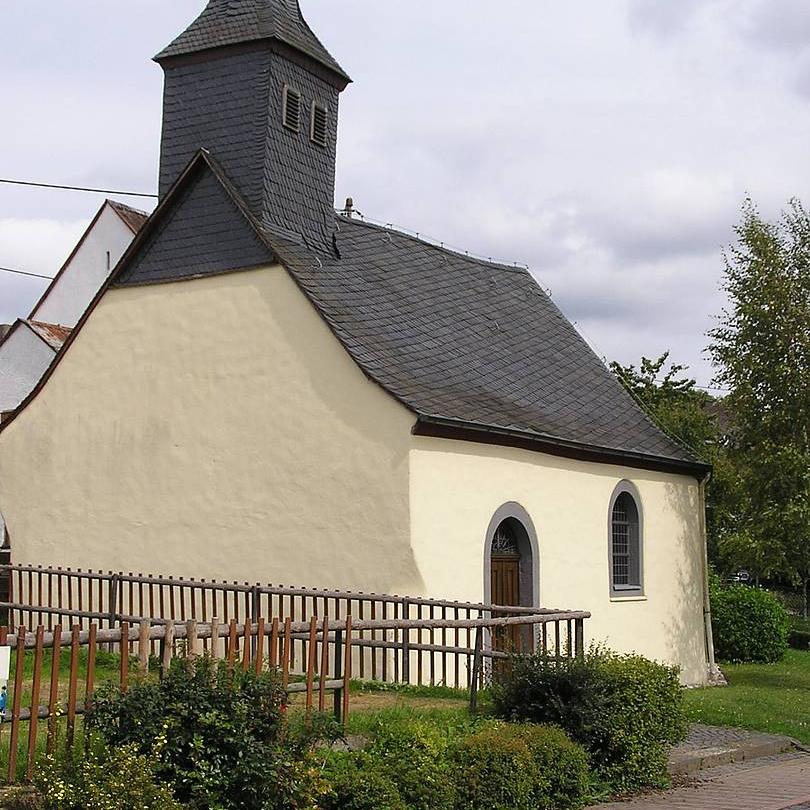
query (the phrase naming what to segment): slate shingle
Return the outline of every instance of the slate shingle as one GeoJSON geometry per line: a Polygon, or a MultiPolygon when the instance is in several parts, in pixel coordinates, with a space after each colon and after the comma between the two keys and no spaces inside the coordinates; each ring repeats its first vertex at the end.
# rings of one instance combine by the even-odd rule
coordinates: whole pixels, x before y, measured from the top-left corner
{"type": "Polygon", "coordinates": [[[336,220],[339,259],[314,253],[266,229],[265,237],[365,373],[420,416],[450,420],[459,424],[514,431],[522,434],[700,466],[695,456],[661,431],[612,375],[527,270],[478,260],[435,246],[401,233],[340,216],[336,220]]]}
{"type": "Polygon", "coordinates": [[[185,31],[155,57],[157,61],[201,51],[231,45],[263,40],[276,40],[308,56],[339,77],[344,84],[351,81],[349,77],[308,26],[301,13],[298,0],[211,0],[203,12],[185,31]]]}

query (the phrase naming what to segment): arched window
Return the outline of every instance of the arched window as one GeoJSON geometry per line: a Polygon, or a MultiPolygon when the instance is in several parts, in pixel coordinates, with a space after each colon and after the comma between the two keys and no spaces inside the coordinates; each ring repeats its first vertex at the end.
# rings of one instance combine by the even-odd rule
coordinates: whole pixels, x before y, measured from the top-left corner
{"type": "Polygon", "coordinates": [[[624,483],[619,485],[611,501],[610,522],[610,577],[612,594],[617,596],[639,594],[643,591],[642,538],[641,514],[637,497],[631,484],[624,483]]]}

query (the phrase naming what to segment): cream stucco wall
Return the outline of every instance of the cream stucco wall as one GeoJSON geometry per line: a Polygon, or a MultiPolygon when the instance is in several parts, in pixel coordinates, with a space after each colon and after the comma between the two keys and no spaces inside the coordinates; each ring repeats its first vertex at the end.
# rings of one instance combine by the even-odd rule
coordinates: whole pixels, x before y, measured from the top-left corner
{"type": "Polygon", "coordinates": [[[15,562],[154,572],[221,579],[385,591],[423,591],[423,585],[409,545],[408,453],[413,416],[362,374],[282,267],[277,267],[170,284],[113,290],[106,294],[39,395],[0,436],[0,509],[8,523],[15,562]]]}
{"type": "Polygon", "coordinates": [[[702,543],[699,519],[699,482],[687,477],[570,460],[528,451],[414,436],[411,452],[411,522],[413,551],[428,592],[459,600],[484,599],[484,551],[488,527],[496,510],[507,502],[518,502],[532,518],[539,542],[539,600],[543,607],[589,610],[594,616],[586,624],[587,638],[623,651],[636,651],[657,660],[680,664],[684,683],[704,683],[707,675],[702,608],[702,543]],[[639,490],[644,518],[644,598],[611,600],[608,576],[608,510],[615,487],[623,480],[631,481],[639,490]]]}

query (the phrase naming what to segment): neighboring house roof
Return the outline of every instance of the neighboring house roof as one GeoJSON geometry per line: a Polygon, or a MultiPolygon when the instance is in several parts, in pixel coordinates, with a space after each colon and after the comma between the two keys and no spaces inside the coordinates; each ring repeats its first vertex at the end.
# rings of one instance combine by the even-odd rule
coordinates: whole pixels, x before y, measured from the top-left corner
{"type": "Polygon", "coordinates": [[[137,234],[149,218],[149,214],[119,202],[111,200],[106,200],[106,202],[119,216],[126,225],[132,230],[133,234],[137,234]]]}
{"type": "Polygon", "coordinates": [[[69,336],[72,330],[71,328],[59,325],[46,323],[39,321],[29,320],[23,321],[44,341],[52,348],[56,351],[60,350],[69,336]]]}
{"type": "Polygon", "coordinates": [[[28,317],[33,317],[56,287],[91,233],[107,207],[115,212],[128,228],[132,231],[133,235],[137,234],[149,218],[149,214],[116,201],[106,199],[99,209],[69,256],[34,306],[28,317]]]}
{"type": "Polygon", "coordinates": [[[11,324],[0,324],[0,340],[11,330],[12,326],[11,324]]]}
{"type": "Polygon", "coordinates": [[[597,457],[639,466],[697,473],[709,468],[659,428],[624,389],[526,270],[475,259],[398,232],[336,215],[335,254],[324,255],[258,223],[219,165],[201,150],[160,205],[148,225],[134,241],[113,275],[112,284],[126,286],[172,281],[257,265],[273,257],[285,266],[363,372],[418,416],[416,432],[523,446],[584,458],[597,457]],[[239,260],[213,254],[204,246],[212,216],[232,239],[227,252],[239,260]],[[232,213],[218,206],[214,186],[230,201],[232,213]],[[211,263],[202,265],[193,253],[196,240],[211,263]],[[267,253],[259,251],[257,237],[265,243],[267,253]],[[227,221],[234,211],[242,224],[227,221]]]}
{"type": "Polygon", "coordinates": [[[197,19],[179,36],[154,58],[159,62],[169,58],[225,46],[265,40],[275,40],[307,55],[348,83],[351,79],[326,49],[304,20],[297,0],[211,0],[197,19]]]}

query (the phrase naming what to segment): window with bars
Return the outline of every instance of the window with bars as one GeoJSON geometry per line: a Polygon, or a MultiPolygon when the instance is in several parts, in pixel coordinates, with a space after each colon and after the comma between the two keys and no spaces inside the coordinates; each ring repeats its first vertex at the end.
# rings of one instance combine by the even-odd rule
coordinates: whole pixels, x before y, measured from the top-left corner
{"type": "Polygon", "coordinates": [[[618,495],[614,502],[611,515],[611,588],[615,592],[641,591],[642,586],[641,575],[641,549],[639,512],[636,502],[630,493],[625,491],[618,495]]]}

